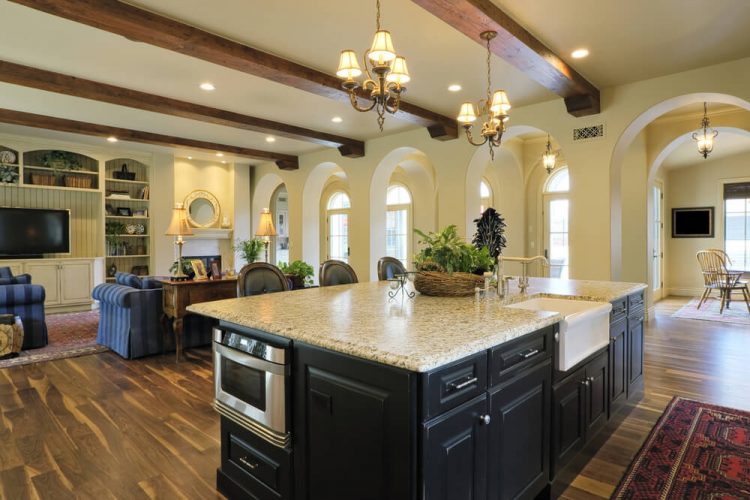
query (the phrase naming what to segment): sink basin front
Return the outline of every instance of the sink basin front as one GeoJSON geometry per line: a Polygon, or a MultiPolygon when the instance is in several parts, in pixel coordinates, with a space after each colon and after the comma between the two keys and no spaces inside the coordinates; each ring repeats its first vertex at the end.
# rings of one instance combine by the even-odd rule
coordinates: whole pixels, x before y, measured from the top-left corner
{"type": "Polygon", "coordinates": [[[551,298],[533,298],[528,300],[509,305],[508,307],[528,310],[557,312],[563,316],[563,320],[559,324],[559,337],[557,343],[557,350],[556,369],[566,371],[573,367],[587,357],[606,346],[609,342],[609,317],[612,307],[611,303],[551,298]]]}

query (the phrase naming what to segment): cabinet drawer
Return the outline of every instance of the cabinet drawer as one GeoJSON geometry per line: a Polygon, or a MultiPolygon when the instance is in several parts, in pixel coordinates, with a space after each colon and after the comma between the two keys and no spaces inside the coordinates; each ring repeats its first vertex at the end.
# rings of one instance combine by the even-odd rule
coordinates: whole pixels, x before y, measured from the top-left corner
{"type": "Polygon", "coordinates": [[[621,320],[627,316],[627,304],[628,300],[627,297],[623,297],[612,302],[612,310],[610,314],[610,323],[613,324],[621,320]]]}
{"type": "Polygon", "coordinates": [[[640,292],[635,294],[628,296],[628,315],[634,315],[640,312],[644,307],[644,293],[640,292]]]}
{"type": "Polygon", "coordinates": [[[490,384],[493,386],[511,377],[519,371],[542,361],[552,356],[552,344],[557,325],[552,325],[499,346],[492,349],[490,355],[490,384]]]}
{"type": "Polygon", "coordinates": [[[422,378],[423,420],[436,416],[469,400],[484,392],[487,387],[487,351],[482,352],[431,372],[426,373],[422,378]]]}
{"type": "Polygon", "coordinates": [[[259,480],[267,486],[275,490],[279,490],[279,476],[280,464],[273,461],[234,435],[230,435],[228,455],[229,460],[241,469],[259,480]]]}

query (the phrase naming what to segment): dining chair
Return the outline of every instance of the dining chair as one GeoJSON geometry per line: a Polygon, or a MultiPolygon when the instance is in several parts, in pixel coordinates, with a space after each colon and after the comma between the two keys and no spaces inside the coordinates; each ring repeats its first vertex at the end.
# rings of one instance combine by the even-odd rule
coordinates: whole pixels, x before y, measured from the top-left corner
{"type": "Polygon", "coordinates": [[[286,277],[279,268],[271,264],[263,262],[255,262],[244,266],[239,273],[237,285],[238,297],[250,296],[255,295],[285,291],[289,290],[289,285],[286,277]]]}
{"type": "Polygon", "coordinates": [[[319,272],[319,282],[321,287],[347,284],[358,283],[358,279],[356,273],[350,265],[342,261],[336,260],[327,260],[321,264],[319,272]]]}
{"type": "Polygon", "coordinates": [[[724,308],[729,306],[731,299],[731,293],[736,290],[741,291],[749,313],[750,313],[750,293],[747,282],[739,280],[743,272],[739,271],[730,271],[727,267],[728,258],[723,251],[716,251],[716,249],[710,249],[697,252],[696,256],[699,263],[704,280],[704,291],[697,306],[698,310],[709,296],[712,290],[719,290],[721,302],[720,307],[720,314],[723,313],[724,308]]]}
{"type": "Polygon", "coordinates": [[[403,275],[407,273],[406,269],[401,261],[393,257],[386,256],[379,259],[377,267],[377,272],[379,281],[386,281],[394,278],[398,275],[403,275]]]}

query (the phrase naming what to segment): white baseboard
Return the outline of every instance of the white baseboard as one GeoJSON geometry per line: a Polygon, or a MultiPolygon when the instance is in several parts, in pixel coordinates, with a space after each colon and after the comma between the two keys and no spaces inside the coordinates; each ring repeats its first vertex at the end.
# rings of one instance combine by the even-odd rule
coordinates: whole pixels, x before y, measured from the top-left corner
{"type": "Polygon", "coordinates": [[[691,288],[688,287],[684,288],[667,288],[667,295],[681,296],[694,297],[700,297],[705,289],[703,288],[691,288]]]}

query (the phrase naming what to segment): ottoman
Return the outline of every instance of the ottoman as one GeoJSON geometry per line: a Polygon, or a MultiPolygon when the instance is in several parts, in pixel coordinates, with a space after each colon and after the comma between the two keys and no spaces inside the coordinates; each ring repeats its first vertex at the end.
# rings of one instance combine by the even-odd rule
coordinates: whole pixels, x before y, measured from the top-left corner
{"type": "Polygon", "coordinates": [[[23,343],[24,333],[23,325],[19,316],[15,316],[11,314],[4,314],[0,316],[0,360],[18,356],[23,343]]]}

